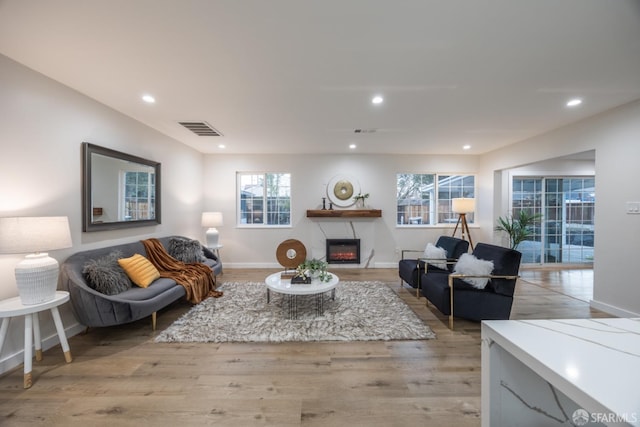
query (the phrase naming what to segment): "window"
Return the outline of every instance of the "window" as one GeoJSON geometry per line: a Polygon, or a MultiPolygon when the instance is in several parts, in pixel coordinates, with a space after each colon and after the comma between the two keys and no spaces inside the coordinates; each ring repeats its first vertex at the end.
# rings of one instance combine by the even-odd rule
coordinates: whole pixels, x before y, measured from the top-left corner
{"type": "Polygon", "coordinates": [[[291,222],[291,178],[289,173],[237,173],[239,207],[238,212],[238,225],[245,226],[255,225],[264,226],[289,226],[291,222]]]}
{"type": "MultiPolygon", "coordinates": [[[[452,212],[452,199],[464,197],[469,198],[475,197],[475,177],[471,175],[408,174],[397,174],[397,225],[405,226],[410,225],[430,225],[456,223],[458,219],[458,215],[452,212]]],[[[473,214],[467,214],[468,223],[473,223],[473,214]]]]}
{"type": "Polygon", "coordinates": [[[435,197],[434,189],[435,175],[431,174],[397,174],[397,225],[422,224],[432,224],[432,202],[435,197]]]}
{"type": "Polygon", "coordinates": [[[523,253],[522,263],[589,263],[593,262],[595,192],[595,180],[593,176],[587,177],[514,177],[512,183],[512,211],[515,216],[521,210],[526,210],[531,213],[543,215],[542,220],[535,224],[528,240],[522,242],[517,249],[523,253]]]}
{"type": "MultiPolygon", "coordinates": [[[[438,184],[438,223],[456,223],[459,215],[452,212],[452,199],[457,198],[475,198],[475,177],[470,175],[439,175],[437,180],[438,184]]],[[[474,213],[469,213],[466,219],[468,223],[473,223],[474,213]]]]}
{"type": "Polygon", "coordinates": [[[155,218],[155,174],[147,172],[126,172],[122,172],[123,194],[120,210],[119,221],[144,220],[155,218]]]}

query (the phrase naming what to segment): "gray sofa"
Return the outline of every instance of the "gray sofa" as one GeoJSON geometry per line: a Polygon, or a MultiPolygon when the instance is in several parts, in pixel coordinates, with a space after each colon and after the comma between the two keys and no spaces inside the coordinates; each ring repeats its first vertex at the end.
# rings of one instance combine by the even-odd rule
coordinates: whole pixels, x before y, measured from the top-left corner
{"type": "MultiPolygon", "coordinates": [[[[61,266],[62,287],[69,292],[72,309],[78,321],[88,327],[101,327],[117,325],[135,321],[151,315],[153,329],[155,330],[157,311],[186,295],[184,288],[171,279],[163,278],[157,279],[147,289],[133,286],[125,291],[114,295],[106,295],[95,290],[89,285],[83,272],[85,264],[90,260],[106,256],[117,250],[121,252],[123,257],[129,257],[137,253],[147,256],[142,241],[140,241],[76,253],[68,258],[61,266]]],[[[211,268],[214,275],[220,274],[222,270],[222,263],[209,251],[205,250],[206,264],[211,268]]],[[[167,250],[171,238],[181,236],[167,236],[159,239],[167,250]]]]}

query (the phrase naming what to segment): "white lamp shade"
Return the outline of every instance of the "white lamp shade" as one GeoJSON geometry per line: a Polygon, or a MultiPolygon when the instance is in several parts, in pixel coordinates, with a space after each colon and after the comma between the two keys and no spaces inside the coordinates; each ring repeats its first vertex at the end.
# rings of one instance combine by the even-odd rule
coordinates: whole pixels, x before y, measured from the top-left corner
{"type": "Polygon", "coordinates": [[[58,280],[59,265],[57,261],[49,256],[45,251],[67,248],[72,246],[69,225],[67,217],[14,217],[10,218],[0,218],[0,253],[31,253],[15,267],[16,283],[21,300],[24,305],[30,305],[43,303],[52,300],[55,296],[58,280]]]}
{"type": "Polygon", "coordinates": [[[221,212],[204,212],[202,215],[202,227],[218,227],[223,225],[223,217],[221,212]]]}
{"type": "Polygon", "coordinates": [[[45,251],[68,248],[72,246],[68,217],[9,217],[7,218],[0,218],[0,253],[11,254],[45,252],[45,251]]]}
{"type": "Polygon", "coordinates": [[[452,211],[455,213],[462,214],[473,213],[475,210],[475,198],[453,198],[452,201],[452,211]]]}

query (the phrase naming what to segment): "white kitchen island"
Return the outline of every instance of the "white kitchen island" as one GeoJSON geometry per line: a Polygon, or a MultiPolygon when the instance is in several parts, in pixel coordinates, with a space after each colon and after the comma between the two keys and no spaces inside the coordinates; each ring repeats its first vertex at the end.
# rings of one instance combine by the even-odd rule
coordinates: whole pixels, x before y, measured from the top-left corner
{"type": "Polygon", "coordinates": [[[607,319],[515,320],[482,322],[482,427],[545,426],[573,425],[580,426],[640,426],[640,319],[607,319]]]}

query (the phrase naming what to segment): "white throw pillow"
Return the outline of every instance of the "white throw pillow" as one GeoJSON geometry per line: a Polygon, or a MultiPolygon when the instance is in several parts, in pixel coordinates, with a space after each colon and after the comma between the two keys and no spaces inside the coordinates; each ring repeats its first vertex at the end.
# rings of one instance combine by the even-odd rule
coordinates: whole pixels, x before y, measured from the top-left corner
{"type": "MultiPolygon", "coordinates": [[[[454,267],[454,274],[475,275],[490,275],[494,269],[494,265],[492,261],[484,260],[476,258],[474,255],[467,253],[461,255],[454,267]]],[[[488,282],[489,278],[466,278],[461,280],[463,280],[478,289],[484,289],[488,282]]]]}
{"type": "Polygon", "coordinates": [[[446,260],[447,256],[446,250],[440,247],[438,247],[430,243],[428,243],[425,249],[424,253],[424,257],[429,259],[428,263],[436,267],[443,269],[447,268],[446,260]],[[443,260],[443,262],[435,261],[437,260],[443,260]]]}

